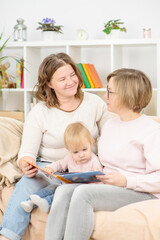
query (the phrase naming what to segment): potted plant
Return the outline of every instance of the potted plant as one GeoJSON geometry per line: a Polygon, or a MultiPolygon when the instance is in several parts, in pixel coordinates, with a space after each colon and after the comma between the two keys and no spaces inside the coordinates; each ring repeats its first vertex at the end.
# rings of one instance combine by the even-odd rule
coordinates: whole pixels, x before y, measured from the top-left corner
{"type": "Polygon", "coordinates": [[[121,26],[125,23],[120,20],[122,19],[117,19],[115,20],[110,20],[106,23],[104,23],[104,27],[103,32],[108,35],[112,33],[114,32],[112,31],[115,31],[119,33],[119,31],[124,32],[126,32],[127,31],[125,27],[121,26]]]}
{"type": "Polygon", "coordinates": [[[63,31],[62,30],[63,26],[61,25],[55,25],[56,22],[55,21],[53,18],[44,18],[43,17],[42,22],[38,22],[39,26],[38,25],[37,30],[42,30],[42,34],[44,35],[42,35],[44,40],[52,40],[54,39],[53,34],[54,33],[59,34],[57,33],[61,33],[62,35],[63,31]]]}
{"type": "MultiPolygon", "coordinates": [[[[1,56],[0,59],[0,89],[3,88],[16,88],[16,83],[15,83],[9,80],[14,78],[14,76],[13,76],[7,72],[7,70],[10,66],[10,63],[9,62],[5,62],[4,64],[4,62],[6,59],[11,58],[15,60],[16,62],[21,64],[22,65],[20,60],[19,59],[19,58],[12,56],[1,56]]],[[[10,38],[10,37],[6,39],[2,45],[1,44],[2,39],[3,35],[3,33],[1,33],[0,36],[0,55],[2,51],[5,47],[7,43],[10,38]]]]}

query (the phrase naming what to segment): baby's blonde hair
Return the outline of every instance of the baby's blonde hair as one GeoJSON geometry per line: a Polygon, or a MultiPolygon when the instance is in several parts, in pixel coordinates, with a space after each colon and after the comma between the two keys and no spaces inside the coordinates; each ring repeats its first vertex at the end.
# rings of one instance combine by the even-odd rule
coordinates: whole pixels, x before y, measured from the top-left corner
{"type": "Polygon", "coordinates": [[[66,129],[64,135],[64,141],[66,148],[70,150],[71,148],[76,149],[82,147],[86,144],[86,141],[90,143],[92,147],[94,140],[89,130],[80,122],[76,122],[76,123],[69,124],[66,129]]]}

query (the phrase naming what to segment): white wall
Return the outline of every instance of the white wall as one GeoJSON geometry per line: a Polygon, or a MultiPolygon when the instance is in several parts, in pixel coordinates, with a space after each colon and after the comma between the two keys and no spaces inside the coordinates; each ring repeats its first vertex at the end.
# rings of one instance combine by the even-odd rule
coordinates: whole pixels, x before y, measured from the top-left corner
{"type": "Polygon", "coordinates": [[[42,20],[45,17],[50,17],[55,19],[57,25],[64,25],[64,34],[60,37],[63,39],[75,39],[77,29],[81,27],[87,29],[90,39],[102,39],[105,35],[102,31],[105,22],[111,19],[119,18],[123,20],[128,31],[124,36],[127,38],[142,38],[142,28],[151,28],[153,38],[160,38],[160,29],[159,25],[160,19],[160,0],[2,0],[0,2],[0,33],[4,31],[4,36],[9,36],[13,32],[13,28],[16,23],[16,19],[20,17],[24,19],[28,29],[28,40],[41,40],[41,31],[35,29],[38,25],[37,22],[42,20]]]}

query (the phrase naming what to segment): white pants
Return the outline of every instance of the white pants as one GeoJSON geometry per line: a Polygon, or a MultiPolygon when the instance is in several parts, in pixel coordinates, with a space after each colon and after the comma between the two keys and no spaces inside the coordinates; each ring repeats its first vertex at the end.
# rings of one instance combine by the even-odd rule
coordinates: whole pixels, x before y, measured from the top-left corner
{"type": "Polygon", "coordinates": [[[54,198],[49,215],[47,222],[45,240],[60,240],[64,238],[64,240],[88,240],[92,233],[94,225],[94,211],[113,211],[128,204],[145,200],[156,199],[153,195],[147,193],[137,192],[124,188],[110,185],[102,184],[68,184],[60,186],[56,189],[54,198]]]}

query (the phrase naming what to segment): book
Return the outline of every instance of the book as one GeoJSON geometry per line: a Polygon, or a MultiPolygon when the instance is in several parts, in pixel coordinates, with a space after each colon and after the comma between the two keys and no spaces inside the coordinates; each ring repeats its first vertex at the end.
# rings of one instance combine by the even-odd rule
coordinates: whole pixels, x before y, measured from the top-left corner
{"type": "Polygon", "coordinates": [[[85,64],[89,74],[90,74],[90,76],[95,87],[96,88],[102,88],[103,86],[103,85],[99,76],[96,70],[94,65],[92,64],[85,64]]]}
{"type": "Polygon", "coordinates": [[[24,88],[24,59],[22,57],[21,62],[21,88],[24,88]]]}
{"type": "Polygon", "coordinates": [[[94,85],[91,78],[86,66],[86,64],[82,63],[82,65],[86,75],[91,88],[94,88],[94,85]]]}
{"type": "Polygon", "coordinates": [[[83,81],[86,88],[91,88],[90,84],[87,77],[82,65],[82,63],[78,63],[77,65],[82,75],[83,81]]]}
{"type": "Polygon", "coordinates": [[[21,79],[22,81],[21,77],[22,71],[20,62],[18,62],[16,66],[16,86],[17,88],[21,88],[21,79]]]}
{"type": "Polygon", "coordinates": [[[17,88],[21,88],[24,87],[23,71],[23,67],[24,61],[22,57],[21,60],[20,58],[18,63],[17,61],[16,70],[16,86],[17,88]],[[23,78],[23,82],[22,84],[22,80],[23,78]]]}
{"type": "Polygon", "coordinates": [[[85,88],[84,81],[83,82],[82,88],[85,88]]]}
{"type": "Polygon", "coordinates": [[[21,88],[24,88],[24,72],[23,70],[21,83],[21,88]]]}
{"type": "Polygon", "coordinates": [[[90,183],[99,182],[101,181],[96,178],[96,175],[104,175],[104,173],[100,171],[96,171],[82,172],[73,172],[69,173],[64,172],[60,173],[58,172],[53,174],[46,171],[46,170],[39,167],[25,160],[26,162],[36,168],[45,173],[48,177],[53,178],[53,177],[58,179],[63,182],[68,184],[75,183],[90,183]]]}
{"type": "Polygon", "coordinates": [[[70,183],[92,183],[99,182],[101,181],[97,179],[96,176],[97,175],[104,175],[104,173],[100,171],[90,171],[88,172],[83,172],[71,173],[67,173],[59,175],[59,177],[62,177],[70,181],[72,182],[70,183]]]}

